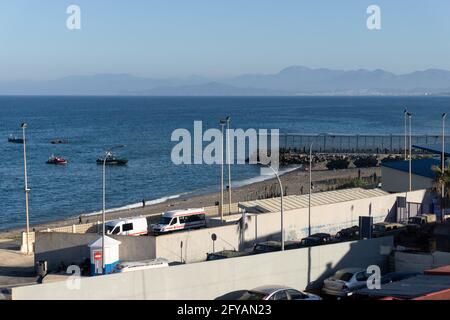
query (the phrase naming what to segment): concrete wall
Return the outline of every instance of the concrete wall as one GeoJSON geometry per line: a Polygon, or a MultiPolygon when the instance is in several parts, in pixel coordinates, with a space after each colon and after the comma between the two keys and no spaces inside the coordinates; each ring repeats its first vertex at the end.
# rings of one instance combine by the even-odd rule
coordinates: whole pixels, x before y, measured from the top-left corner
{"type": "Polygon", "coordinates": [[[214,261],[181,265],[98,277],[83,278],[79,289],[70,290],[65,282],[60,282],[13,288],[12,293],[12,299],[163,299],[169,300],[192,299],[212,299],[232,291],[244,289],[250,289],[261,285],[274,284],[286,285],[302,290],[313,280],[322,280],[342,267],[365,267],[375,264],[383,268],[386,264],[387,258],[382,253],[384,248],[393,246],[392,236],[362,241],[342,243],[317,247],[292,250],[214,261]]]}
{"type": "MultiPolygon", "coordinates": [[[[241,229],[239,222],[241,215],[226,216],[228,221],[226,225],[204,229],[170,234],[156,237],[115,237],[122,242],[120,253],[121,260],[133,261],[161,257],[174,261],[181,261],[189,263],[205,261],[207,253],[213,252],[213,242],[210,236],[214,233],[218,236],[214,244],[215,251],[229,249],[233,250],[251,248],[255,243],[271,239],[280,240],[280,212],[275,212],[248,216],[244,233],[241,229]]],[[[323,232],[334,234],[344,228],[358,224],[358,217],[362,215],[373,215],[374,222],[383,221],[389,215],[395,214],[397,197],[405,194],[390,194],[383,196],[312,207],[311,214],[312,233],[323,232]]],[[[36,260],[48,260],[50,270],[57,268],[62,260],[66,264],[79,263],[89,256],[87,244],[97,239],[98,235],[92,234],[38,233],[36,244],[36,260]]],[[[299,240],[308,235],[308,208],[286,211],[284,221],[286,240],[299,240]]],[[[408,202],[419,202],[427,201],[425,189],[408,193],[408,202]]],[[[209,225],[216,225],[211,218],[209,225]]]]}
{"type": "MultiPolygon", "coordinates": [[[[382,190],[389,192],[405,192],[409,190],[409,173],[381,166],[382,186],[382,190]]],[[[424,189],[428,189],[432,187],[432,179],[425,177],[412,174],[412,189],[415,190],[424,189]]]]}
{"type": "Polygon", "coordinates": [[[207,253],[213,252],[213,248],[215,251],[230,250],[239,250],[239,236],[240,232],[237,223],[233,223],[228,225],[219,227],[209,228],[185,232],[176,233],[155,237],[156,248],[155,249],[157,257],[164,257],[170,261],[187,262],[187,263],[205,261],[207,253]],[[216,233],[217,239],[213,244],[211,236],[216,233]],[[181,243],[183,244],[181,248],[181,243]]]}
{"type": "MultiPolygon", "coordinates": [[[[50,271],[57,270],[63,261],[64,265],[74,264],[80,264],[86,259],[90,257],[88,245],[100,237],[100,235],[87,233],[83,234],[60,233],[52,232],[46,233],[36,233],[35,251],[35,261],[45,260],[48,261],[48,267],[50,271]]],[[[120,259],[124,261],[131,260],[131,261],[138,260],[150,259],[155,257],[155,243],[153,237],[141,237],[113,236],[113,238],[122,242],[119,248],[120,259]]]]}
{"type": "Polygon", "coordinates": [[[446,265],[450,265],[450,253],[446,252],[440,252],[438,251],[431,253],[405,252],[399,251],[395,253],[395,270],[402,272],[422,272],[425,270],[435,268],[446,265]]]}

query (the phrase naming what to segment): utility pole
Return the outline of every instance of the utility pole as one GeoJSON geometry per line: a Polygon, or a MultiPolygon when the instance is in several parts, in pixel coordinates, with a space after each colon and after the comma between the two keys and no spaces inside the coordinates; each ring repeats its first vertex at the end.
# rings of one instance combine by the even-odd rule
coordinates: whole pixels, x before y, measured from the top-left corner
{"type": "Polygon", "coordinates": [[[23,137],[23,149],[24,171],[24,188],[25,194],[26,224],[26,250],[27,254],[30,254],[29,245],[29,193],[30,189],[28,187],[27,167],[26,152],[26,139],[25,130],[27,127],[27,122],[26,124],[25,122],[21,124],[23,137]]]}
{"type": "Polygon", "coordinates": [[[224,221],[223,214],[224,192],[224,143],[223,141],[224,137],[224,129],[226,122],[226,120],[221,119],[223,120],[220,120],[219,124],[221,127],[221,135],[222,133],[221,140],[221,192],[220,211],[221,221],[223,222],[224,221]]]}
{"type": "Polygon", "coordinates": [[[113,149],[120,148],[124,147],[124,145],[118,145],[113,147],[109,150],[105,152],[105,156],[103,160],[102,181],[102,273],[105,274],[106,263],[105,262],[105,243],[106,223],[106,162],[108,158],[108,157],[112,156],[112,151],[113,149]]]}
{"type": "Polygon", "coordinates": [[[263,165],[271,169],[276,177],[278,181],[281,192],[280,205],[281,215],[281,219],[280,223],[281,223],[280,227],[281,239],[281,251],[284,251],[284,244],[285,240],[284,229],[284,216],[283,197],[283,188],[281,180],[276,170],[271,166],[267,164],[264,164],[260,162],[258,162],[258,164],[263,165]]]}
{"type": "Polygon", "coordinates": [[[228,116],[226,119],[227,125],[227,151],[228,171],[228,183],[229,203],[229,215],[231,215],[232,194],[231,183],[231,160],[230,156],[231,152],[230,147],[230,129],[231,117],[228,116]]]}

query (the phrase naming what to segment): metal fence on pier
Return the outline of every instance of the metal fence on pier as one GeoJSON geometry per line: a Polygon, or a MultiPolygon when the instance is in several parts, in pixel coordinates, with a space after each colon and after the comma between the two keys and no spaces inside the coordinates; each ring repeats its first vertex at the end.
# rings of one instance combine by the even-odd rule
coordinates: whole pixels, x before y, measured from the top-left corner
{"type": "MultiPolygon", "coordinates": [[[[312,143],[314,152],[335,153],[370,153],[391,154],[396,153],[400,154],[404,153],[405,145],[405,136],[392,134],[388,135],[358,135],[336,134],[320,134],[314,135],[290,133],[280,133],[280,141],[279,139],[280,148],[302,150],[307,151],[312,143]]],[[[438,135],[413,135],[411,139],[413,145],[436,144],[441,143],[442,136],[438,135]]],[[[450,136],[445,136],[446,141],[450,141],[450,136]]]]}

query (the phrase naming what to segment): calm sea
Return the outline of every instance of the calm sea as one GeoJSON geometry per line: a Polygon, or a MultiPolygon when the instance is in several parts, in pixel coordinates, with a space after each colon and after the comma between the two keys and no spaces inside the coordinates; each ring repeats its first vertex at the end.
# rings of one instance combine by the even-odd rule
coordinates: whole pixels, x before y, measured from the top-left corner
{"type": "MultiPolygon", "coordinates": [[[[105,149],[118,144],[127,145],[117,151],[117,155],[127,158],[130,162],[124,167],[107,167],[107,208],[115,208],[141,202],[143,198],[149,201],[186,193],[218,190],[221,169],[217,166],[197,165],[175,166],[170,159],[171,150],[175,143],[170,140],[172,131],[179,128],[193,129],[194,120],[202,120],[205,128],[218,127],[218,120],[228,115],[232,116],[232,127],[245,129],[250,128],[278,129],[282,132],[376,134],[403,133],[403,110],[406,105],[413,114],[414,133],[436,134],[440,132],[440,113],[450,111],[450,98],[438,97],[405,98],[365,97],[257,97],[209,98],[179,97],[175,98],[157,97],[0,97],[0,229],[24,225],[24,199],[22,145],[7,143],[9,134],[21,135],[20,122],[27,121],[29,188],[30,186],[30,223],[38,223],[101,210],[101,166],[96,165],[96,159],[103,155],[105,149]],[[46,161],[51,154],[67,157],[70,163],[66,166],[46,165],[46,161]],[[49,142],[56,138],[69,139],[69,144],[53,145],[49,142]]],[[[233,180],[237,182],[250,181],[259,174],[258,168],[246,165],[233,165],[233,180]]]]}

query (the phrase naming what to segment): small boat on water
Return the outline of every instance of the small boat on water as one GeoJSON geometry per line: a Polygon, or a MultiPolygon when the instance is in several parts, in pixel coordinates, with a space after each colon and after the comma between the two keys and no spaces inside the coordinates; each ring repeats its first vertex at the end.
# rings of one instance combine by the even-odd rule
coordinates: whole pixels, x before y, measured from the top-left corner
{"type": "Polygon", "coordinates": [[[24,142],[25,141],[21,138],[18,138],[12,135],[10,135],[8,139],[8,142],[13,143],[18,143],[23,144],[24,142]]]}
{"type": "Polygon", "coordinates": [[[96,160],[97,164],[99,164],[101,165],[105,162],[106,165],[126,165],[128,161],[127,159],[122,159],[118,158],[113,155],[109,155],[106,159],[106,162],[105,159],[99,158],[96,160]]]}
{"type": "Polygon", "coordinates": [[[49,164],[67,164],[68,162],[67,160],[61,157],[59,157],[52,155],[47,161],[46,163],[49,164]]]}
{"type": "Polygon", "coordinates": [[[53,144],[68,144],[69,142],[69,140],[67,139],[55,139],[50,142],[53,144]]]}

